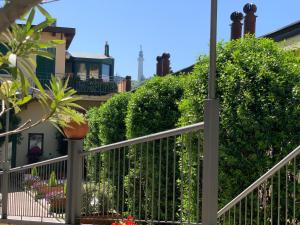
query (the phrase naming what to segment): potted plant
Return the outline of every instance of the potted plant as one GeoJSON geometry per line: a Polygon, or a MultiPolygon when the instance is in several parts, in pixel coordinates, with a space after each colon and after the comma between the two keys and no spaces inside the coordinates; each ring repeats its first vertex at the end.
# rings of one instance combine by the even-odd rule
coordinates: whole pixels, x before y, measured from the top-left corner
{"type": "Polygon", "coordinates": [[[40,157],[43,153],[41,148],[37,146],[34,146],[29,150],[28,155],[29,163],[33,163],[38,162],[40,157]]]}
{"type": "Polygon", "coordinates": [[[66,202],[66,197],[64,192],[62,191],[60,192],[51,192],[46,195],[46,199],[50,205],[50,212],[55,213],[63,213],[65,212],[66,202]]]}
{"type": "Polygon", "coordinates": [[[62,130],[66,138],[75,140],[79,140],[84,138],[88,132],[88,130],[89,130],[87,121],[85,119],[83,114],[78,112],[73,118],[64,116],[63,120],[66,122],[63,125],[62,130]]]}

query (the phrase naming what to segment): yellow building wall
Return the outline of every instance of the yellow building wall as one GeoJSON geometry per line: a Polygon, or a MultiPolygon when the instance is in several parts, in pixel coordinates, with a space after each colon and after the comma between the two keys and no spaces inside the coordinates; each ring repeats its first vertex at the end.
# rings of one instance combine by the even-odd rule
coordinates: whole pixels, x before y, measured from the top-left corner
{"type": "MultiPolygon", "coordinates": [[[[44,133],[43,148],[44,153],[40,160],[43,160],[53,158],[59,156],[59,154],[57,151],[57,142],[56,138],[57,130],[51,123],[47,122],[22,132],[21,142],[17,145],[16,158],[16,166],[24,165],[28,163],[27,155],[28,151],[28,138],[30,133],[44,133]]],[[[40,105],[37,101],[31,101],[18,115],[21,120],[21,124],[26,122],[29,118],[34,122],[41,118],[44,114],[43,110],[40,105]]]]}
{"type": "MultiPolygon", "coordinates": [[[[27,156],[28,150],[28,141],[30,133],[41,133],[44,135],[43,146],[43,155],[40,159],[41,161],[53,158],[60,156],[58,149],[58,142],[56,138],[58,131],[51,123],[46,122],[23,132],[22,133],[21,142],[17,145],[16,158],[16,166],[20,166],[28,164],[28,160],[27,156]]],[[[18,115],[21,120],[20,124],[25,123],[28,119],[32,119],[33,123],[39,119],[44,115],[44,111],[40,105],[37,101],[31,101],[18,115]]],[[[112,95],[108,95],[110,96],[99,98],[97,102],[97,100],[87,101],[89,100],[81,100],[76,102],[84,108],[88,110],[92,107],[98,107],[106,101],[112,95]]]]}
{"type": "MultiPolygon", "coordinates": [[[[56,54],[55,59],[56,57],[55,64],[55,72],[58,77],[62,78],[65,73],[65,57],[66,47],[66,43],[55,46],[57,47],[56,48],[56,54]]],[[[54,34],[47,32],[43,32],[41,38],[43,41],[58,40],[65,40],[66,42],[66,38],[64,36],[64,34],[60,34],[58,33],[54,34]]]]}

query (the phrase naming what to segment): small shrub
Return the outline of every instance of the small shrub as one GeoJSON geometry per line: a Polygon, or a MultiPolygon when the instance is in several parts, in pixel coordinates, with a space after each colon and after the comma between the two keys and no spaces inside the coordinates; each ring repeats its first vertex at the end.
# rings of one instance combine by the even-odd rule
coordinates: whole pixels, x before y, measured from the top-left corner
{"type": "Polygon", "coordinates": [[[38,176],[38,172],[36,167],[33,167],[31,171],[31,176],[33,177],[37,177],[38,176]]]}
{"type": "Polygon", "coordinates": [[[49,187],[53,187],[57,186],[58,182],[57,183],[56,175],[54,171],[52,171],[50,175],[50,177],[48,183],[49,187]]]}

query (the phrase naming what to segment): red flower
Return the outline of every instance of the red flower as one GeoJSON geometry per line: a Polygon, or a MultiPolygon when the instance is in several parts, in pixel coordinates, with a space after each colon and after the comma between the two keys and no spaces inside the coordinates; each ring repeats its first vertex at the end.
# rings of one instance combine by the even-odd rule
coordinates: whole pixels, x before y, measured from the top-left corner
{"type": "Polygon", "coordinates": [[[134,221],[135,218],[132,216],[128,216],[127,219],[131,221],[134,221]]]}
{"type": "Polygon", "coordinates": [[[132,216],[128,216],[127,218],[123,218],[122,221],[117,222],[119,223],[114,222],[110,225],[137,225],[134,220],[136,219],[132,216]]]}

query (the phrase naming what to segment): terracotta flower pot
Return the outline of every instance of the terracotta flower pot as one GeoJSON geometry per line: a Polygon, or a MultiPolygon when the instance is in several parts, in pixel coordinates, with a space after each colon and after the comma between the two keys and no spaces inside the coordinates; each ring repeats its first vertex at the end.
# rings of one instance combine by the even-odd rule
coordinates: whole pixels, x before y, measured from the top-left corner
{"type": "Polygon", "coordinates": [[[59,186],[53,187],[43,186],[41,187],[37,190],[45,196],[50,193],[55,192],[63,192],[64,190],[64,186],[59,186]]]}
{"type": "Polygon", "coordinates": [[[68,139],[79,140],[85,138],[86,134],[87,134],[89,129],[88,124],[87,122],[79,124],[78,125],[77,123],[73,121],[69,123],[69,127],[62,128],[65,135],[68,139]]]}
{"type": "Polygon", "coordinates": [[[120,215],[116,213],[110,213],[108,214],[101,215],[97,214],[93,215],[94,214],[87,216],[83,215],[80,219],[80,223],[83,224],[98,224],[107,225],[111,225],[113,221],[120,220],[122,219],[121,215],[120,215]]]}
{"type": "Polygon", "coordinates": [[[50,205],[50,212],[57,213],[63,213],[65,212],[66,202],[66,198],[64,197],[62,198],[58,198],[52,199],[49,201],[50,205]]]}

